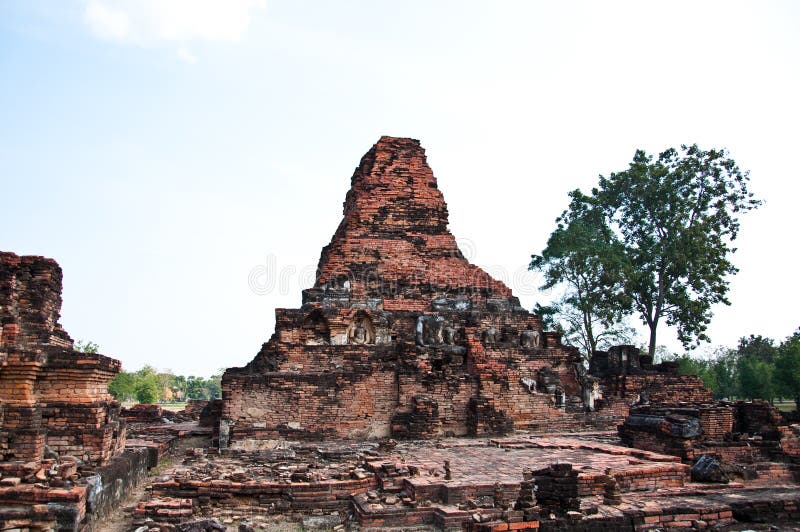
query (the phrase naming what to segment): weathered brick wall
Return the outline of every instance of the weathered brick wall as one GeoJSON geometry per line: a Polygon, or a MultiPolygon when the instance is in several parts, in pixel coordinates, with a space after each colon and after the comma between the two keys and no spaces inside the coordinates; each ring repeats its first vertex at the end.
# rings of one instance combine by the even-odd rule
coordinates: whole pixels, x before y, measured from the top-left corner
{"type": "Polygon", "coordinates": [[[233,438],[248,437],[289,437],[320,438],[332,435],[351,437],[376,437],[389,435],[389,421],[397,406],[397,387],[395,373],[377,368],[372,372],[289,373],[279,373],[230,375],[223,385],[224,403],[223,416],[234,423],[233,438]]]}
{"type": "Polygon", "coordinates": [[[704,433],[704,438],[721,440],[732,433],[734,428],[734,409],[726,405],[720,405],[716,406],[704,406],[699,409],[699,413],[700,423],[704,433]]]}
{"type": "Polygon", "coordinates": [[[422,396],[431,398],[437,402],[438,422],[437,432],[441,434],[465,435],[468,431],[467,426],[467,414],[470,400],[478,395],[478,380],[463,370],[462,372],[437,378],[420,379],[417,373],[402,373],[398,375],[399,395],[398,403],[407,407],[400,412],[412,411],[413,398],[422,396]]]}
{"type": "Polygon", "coordinates": [[[119,420],[119,404],[108,394],[107,385],[120,370],[119,361],[97,354],[80,353],[74,350],[72,341],[58,323],[61,301],[62,271],[55,261],[41,257],[21,257],[12,253],[0,252],[0,322],[2,329],[0,340],[0,405],[2,428],[0,432],[0,451],[4,460],[31,462],[40,462],[46,443],[55,451],[73,455],[93,465],[103,465],[119,452],[125,441],[125,427],[119,420]]]}
{"type": "Polygon", "coordinates": [[[713,402],[712,392],[704,384],[700,379],[689,375],[672,375],[653,372],[643,372],[642,374],[632,375],[606,376],[601,382],[604,398],[618,397],[633,401],[646,398],[650,403],[670,405],[684,403],[693,404],[709,404],[713,402]]]}
{"type": "Polygon", "coordinates": [[[800,458],[800,425],[795,424],[793,425],[780,427],[781,438],[780,441],[782,451],[787,455],[795,458],[796,459],[800,458]]]}
{"type": "Polygon", "coordinates": [[[184,414],[190,417],[195,420],[199,419],[202,412],[209,404],[209,400],[189,399],[184,409],[184,414]]]}
{"type": "Polygon", "coordinates": [[[783,424],[783,420],[778,410],[766,401],[760,400],[755,400],[751,402],[739,401],[734,404],[735,414],[734,431],[738,433],[745,433],[753,435],[760,435],[768,439],[779,439],[780,435],[778,427],[783,424]]]}

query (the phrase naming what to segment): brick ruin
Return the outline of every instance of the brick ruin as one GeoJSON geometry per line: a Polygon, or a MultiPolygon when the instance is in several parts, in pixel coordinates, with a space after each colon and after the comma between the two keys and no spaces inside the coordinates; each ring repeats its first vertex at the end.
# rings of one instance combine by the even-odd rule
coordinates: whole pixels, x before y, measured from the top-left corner
{"type": "Polygon", "coordinates": [[[0,318],[2,325],[0,336],[0,409],[0,447],[4,470],[20,463],[42,461],[46,445],[53,452],[75,456],[93,465],[105,465],[125,444],[125,427],[118,420],[120,405],[107,392],[107,385],[120,369],[120,362],[105,356],[74,351],[72,340],[58,322],[61,305],[62,272],[56,261],[39,257],[20,257],[10,253],[0,253],[0,318]]]}
{"type": "Polygon", "coordinates": [[[247,367],[228,369],[223,378],[222,445],[252,438],[356,438],[502,434],[537,425],[554,427],[561,423],[586,423],[587,397],[591,397],[576,348],[562,345],[559,333],[543,331],[541,319],[525,310],[508,287],[465,259],[448,229],[448,209],[418,140],[382,137],[361,160],[344,203],[344,216],[330,243],[322,250],[315,286],[304,291],[302,308],[276,310],[276,332],[247,367]]]}
{"type": "Polygon", "coordinates": [[[465,259],[448,229],[448,209],[418,140],[382,137],[364,156],[355,171],[344,204],[344,216],[330,243],[322,249],[315,286],[304,291],[302,308],[276,310],[276,332],[246,367],[229,369],[223,377],[222,446],[251,439],[292,438],[305,439],[399,437],[421,438],[451,435],[504,435],[516,430],[565,431],[615,428],[629,413],[632,404],[711,403],[711,394],[695,377],[678,375],[675,364],[655,365],[632,346],[618,346],[594,355],[588,373],[576,348],[562,344],[560,333],[543,330],[541,318],[523,309],[508,287],[465,259]]]}
{"type": "Polygon", "coordinates": [[[798,519],[800,499],[793,487],[777,490],[769,483],[796,486],[799,427],[787,425],[768,404],[715,402],[699,378],[679,374],[676,363],[655,363],[633,346],[617,346],[593,356],[587,371],[576,348],[562,344],[560,333],[543,330],[541,319],[523,309],[508,287],[465,259],[448,229],[448,209],[418,140],[383,137],[361,159],[344,202],[344,216],[330,243],[322,249],[315,286],[304,291],[300,309],[276,309],[276,331],[247,366],[226,370],[216,432],[222,459],[194,450],[160,482],[153,484],[153,497],[137,506],[138,524],[157,521],[165,511],[173,523],[192,518],[263,513],[300,517],[310,512],[340,512],[328,524],[340,523],[343,514],[364,529],[415,526],[457,530],[651,529],[725,527],[737,520],[764,520],[772,512],[784,519],[798,519]],[[699,490],[697,482],[712,483],[699,490]]]}
{"type": "Polygon", "coordinates": [[[152,404],[122,410],[104,389],[120,364],[106,357],[77,352],[58,322],[62,273],[53,260],[0,253],[0,362],[0,529],[89,530],[151,468],[167,456],[140,499],[127,507],[126,525],[139,531],[267,530],[300,521],[305,529],[364,530],[398,529],[497,532],[512,530],[634,530],[725,529],[745,523],[800,522],[800,430],[766,402],[716,402],[698,378],[679,374],[675,363],[656,364],[632,345],[595,353],[586,369],[576,348],[562,344],[560,334],[543,330],[541,319],[523,309],[508,287],[464,259],[447,227],[448,211],[418,140],[383,137],[361,160],[344,203],[344,217],[329,245],[322,250],[315,286],[304,291],[301,309],[276,309],[276,332],[246,367],[227,369],[222,381],[223,400],[190,403],[181,414],[152,404]]]}
{"type": "Polygon", "coordinates": [[[87,501],[93,500],[96,506],[102,506],[109,495],[98,486],[111,470],[124,471],[136,460],[120,458],[127,438],[125,422],[119,419],[120,405],[107,391],[108,382],[120,371],[120,362],[102,355],[75,351],[72,340],[59,323],[61,304],[62,271],[54,260],[35,256],[18,256],[12,253],[0,252],[0,421],[0,526],[4,529],[18,527],[38,530],[77,529],[87,522],[87,501]]]}

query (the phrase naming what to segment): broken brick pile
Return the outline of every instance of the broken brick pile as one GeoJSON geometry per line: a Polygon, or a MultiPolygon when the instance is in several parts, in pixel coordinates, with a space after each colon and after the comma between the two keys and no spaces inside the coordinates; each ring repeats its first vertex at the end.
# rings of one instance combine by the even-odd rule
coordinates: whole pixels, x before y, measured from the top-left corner
{"type": "Polygon", "coordinates": [[[209,405],[210,401],[207,400],[189,399],[186,403],[183,413],[189,417],[194,420],[199,420],[202,412],[209,405]]]}

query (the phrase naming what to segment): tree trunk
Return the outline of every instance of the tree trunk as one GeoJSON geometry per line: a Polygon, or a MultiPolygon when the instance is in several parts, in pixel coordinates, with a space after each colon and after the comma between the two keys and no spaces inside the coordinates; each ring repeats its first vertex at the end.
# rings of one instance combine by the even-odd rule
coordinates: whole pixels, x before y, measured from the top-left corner
{"type": "Polygon", "coordinates": [[[796,413],[800,413],[800,396],[796,396],[795,398],[796,408],[796,413]]]}
{"type": "Polygon", "coordinates": [[[653,323],[650,327],[650,335],[648,351],[649,356],[653,358],[653,362],[655,362],[656,338],[656,323],[653,323]]]}

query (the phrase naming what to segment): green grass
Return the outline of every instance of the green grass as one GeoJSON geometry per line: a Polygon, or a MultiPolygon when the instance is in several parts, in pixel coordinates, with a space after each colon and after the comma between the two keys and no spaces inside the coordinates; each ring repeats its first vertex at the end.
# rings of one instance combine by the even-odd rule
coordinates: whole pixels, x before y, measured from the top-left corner
{"type": "MultiPolygon", "coordinates": [[[[159,404],[163,410],[168,410],[176,412],[183,410],[186,406],[187,402],[178,402],[174,403],[169,403],[159,404]]],[[[122,406],[126,408],[130,408],[138,403],[134,402],[123,402],[122,406]]]]}
{"type": "Polygon", "coordinates": [[[775,407],[779,409],[780,411],[785,412],[791,412],[796,411],[796,403],[793,401],[783,401],[781,402],[775,401],[775,407]]]}

